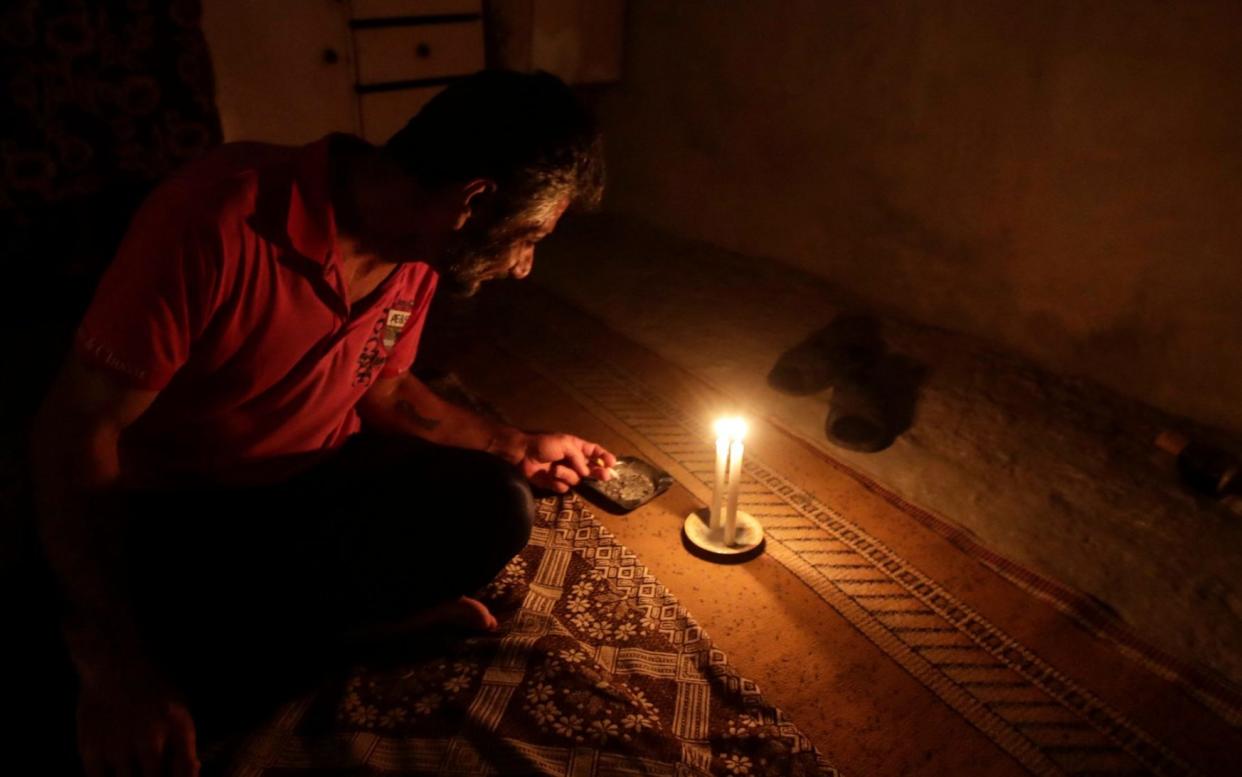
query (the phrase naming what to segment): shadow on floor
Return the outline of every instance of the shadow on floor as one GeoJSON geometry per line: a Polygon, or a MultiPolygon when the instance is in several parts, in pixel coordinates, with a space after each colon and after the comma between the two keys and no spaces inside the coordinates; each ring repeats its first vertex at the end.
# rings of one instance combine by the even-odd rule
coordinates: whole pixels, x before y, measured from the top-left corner
{"type": "Polygon", "coordinates": [[[882,336],[878,319],[863,315],[848,314],[839,316],[782,354],[768,375],[768,384],[777,390],[795,396],[809,396],[830,388],[832,392],[824,430],[828,441],[840,447],[861,452],[876,452],[889,447],[913,422],[919,389],[927,376],[927,367],[912,358],[889,350],[882,336]]]}

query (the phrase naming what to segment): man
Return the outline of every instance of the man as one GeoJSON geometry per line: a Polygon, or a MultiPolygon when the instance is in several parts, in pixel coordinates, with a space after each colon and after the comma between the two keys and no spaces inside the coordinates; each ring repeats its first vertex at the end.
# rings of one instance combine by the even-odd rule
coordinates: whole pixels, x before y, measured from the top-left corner
{"type": "Polygon", "coordinates": [[[598,445],[566,434],[534,434],[488,420],[442,400],[409,372],[430,301],[438,285],[469,294],[488,279],[529,274],[535,249],[572,202],[597,201],[603,176],[596,128],[566,86],[551,76],[486,71],[447,87],[381,149],[349,136],[332,136],[302,148],[230,143],[163,183],[138,212],[80,327],[76,346],[41,412],[33,444],[41,536],[67,605],[64,634],[79,677],[78,746],[87,775],[195,775],[195,707],[324,645],[436,623],[495,629],[495,617],[470,594],[491,579],[528,541],[533,505],[527,482],[562,494],[584,476],[604,477],[615,457],[598,445]]]}

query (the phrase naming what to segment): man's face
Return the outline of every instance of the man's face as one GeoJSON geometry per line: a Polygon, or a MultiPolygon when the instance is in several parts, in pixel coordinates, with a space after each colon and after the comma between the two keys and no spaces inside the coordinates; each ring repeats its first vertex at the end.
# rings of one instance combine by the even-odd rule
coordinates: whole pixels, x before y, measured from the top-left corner
{"type": "Polygon", "coordinates": [[[537,209],[511,223],[500,225],[486,225],[471,219],[455,236],[446,250],[448,258],[441,269],[441,278],[448,283],[450,290],[463,296],[469,296],[475,293],[483,282],[506,277],[525,278],[532,271],[536,244],[552,232],[568,207],[568,199],[563,199],[537,209]]]}

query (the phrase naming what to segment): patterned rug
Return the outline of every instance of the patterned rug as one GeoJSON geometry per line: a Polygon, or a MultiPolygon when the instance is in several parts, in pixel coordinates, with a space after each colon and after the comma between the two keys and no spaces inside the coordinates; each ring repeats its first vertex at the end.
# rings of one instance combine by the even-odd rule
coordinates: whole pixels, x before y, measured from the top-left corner
{"type": "Polygon", "coordinates": [[[237,777],[352,773],[486,775],[490,774],[587,775],[833,775],[837,774],[792,722],[764,700],[756,683],[741,676],[684,608],[594,516],[577,496],[542,499],[529,546],[487,588],[483,597],[502,620],[499,634],[461,639],[428,657],[356,668],[343,683],[292,703],[230,755],[218,771],[237,777]]]}

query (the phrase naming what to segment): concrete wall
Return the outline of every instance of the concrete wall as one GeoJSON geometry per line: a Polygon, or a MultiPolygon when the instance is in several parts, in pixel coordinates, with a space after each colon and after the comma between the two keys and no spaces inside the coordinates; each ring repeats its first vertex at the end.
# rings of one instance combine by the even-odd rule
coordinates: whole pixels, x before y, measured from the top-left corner
{"type": "Polygon", "coordinates": [[[1242,431],[1242,4],[1235,2],[1008,0],[917,2],[890,0],[749,2],[632,0],[627,9],[625,80],[598,96],[611,161],[609,206],[689,237],[811,270],[882,310],[989,338],[1061,372],[1085,376],[1169,410],[1242,431]]]}

